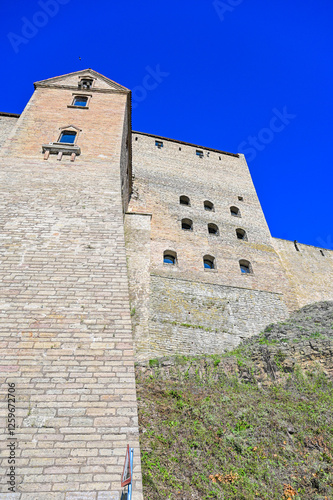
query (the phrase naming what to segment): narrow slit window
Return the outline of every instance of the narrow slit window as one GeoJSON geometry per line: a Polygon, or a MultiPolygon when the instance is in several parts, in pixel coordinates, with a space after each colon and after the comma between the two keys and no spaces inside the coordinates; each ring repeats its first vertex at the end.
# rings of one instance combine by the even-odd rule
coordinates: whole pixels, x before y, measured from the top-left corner
{"type": "Polygon", "coordinates": [[[320,250],[321,255],[324,257],[325,257],[325,255],[323,251],[324,250],[320,250]]]}
{"type": "Polygon", "coordinates": [[[189,219],[182,219],[181,223],[181,227],[183,230],[192,231],[193,229],[193,221],[189,219]]]}
{"type": "Polygon", "coordinates": [[[88,97],[84,96],[75,96],[73,101],[73,105],[75,106],[82,107],[86,107],[88,102],[88,97]]]}
{"type": "Polygon", "coordinates": [[[297,240],[294,240],[294,244],[296,251],[300,252],[298,251],[301,251],[299,249],[297,240]]]}
{"type": "Polygon", "coordinates": [[[59,142],[61,143],[74,144],[77,133],[73,131],[66,130],[62,132],[61,133],[58,143],[59,142]]]}
{"type": "Polygon", "coordinates": [[[211,223],[209,224],[208,225],[208,233],[213,235],[218,236],[219,234],[219,230],[217,225],[212,223],[211,223]]]}
{"type": "Polygon", "coordinates": [[[204,270],[205,269],[215,269],[215,258],[213,256],[207,255],[203,257],[204,270]]]}

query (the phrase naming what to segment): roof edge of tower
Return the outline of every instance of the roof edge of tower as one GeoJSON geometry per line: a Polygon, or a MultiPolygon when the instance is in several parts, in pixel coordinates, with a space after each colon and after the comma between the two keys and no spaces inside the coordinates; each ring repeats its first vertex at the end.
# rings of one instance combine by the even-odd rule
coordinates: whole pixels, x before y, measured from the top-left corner
{"type": "Polygon", "coordinates": [[[100,73],[90,68],[86,68],[88,69],[85,69],[60,75],[50,78],[34,82],[35,87],[42,84],[56,83],[59,79],[63,79],[65,77],[78,75],[83,74],[91,74],[92,76],[96,76],[100,78],[106,82],[111,84],[115,86],[118,90],[121,90],[126,92],[130,92],[130,89],[127,88],[110,79],[106,77],[100,73]]]}
{"type": "Polygon", "coordinates": [[[153,137],[159,139],[176,143],[185,145],[202,149],[230,156],[239,158],[241,154],[235,153],[227,152],[220,150],[195,144],[179,140],[168,138],[161,136],[153,134],[142,132],[136,131],[132,131],[132,134],[139,134],[141,135],[153,137]]]}

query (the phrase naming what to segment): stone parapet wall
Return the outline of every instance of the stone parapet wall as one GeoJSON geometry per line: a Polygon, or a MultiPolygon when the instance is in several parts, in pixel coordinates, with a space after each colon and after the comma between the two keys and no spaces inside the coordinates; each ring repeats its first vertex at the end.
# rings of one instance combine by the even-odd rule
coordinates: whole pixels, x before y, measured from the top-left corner
{"type": "Polygon", "coordinates": [[[333,300],[333,251],[299,243],[296,243],[298,250],[296,248],[294,242],[276,238],[272,238],[273,244],[284,268],[289,281],[290,287],[297,300],[297,306],[301,307],[314,302],[333,300]]]}
{"type": "Polygon", "coordinates": [[[18,119],[18,116],[13,116],[2,114],[0,112],[0,150],[3,145],[12,131],[16,124],[18,119]]]}

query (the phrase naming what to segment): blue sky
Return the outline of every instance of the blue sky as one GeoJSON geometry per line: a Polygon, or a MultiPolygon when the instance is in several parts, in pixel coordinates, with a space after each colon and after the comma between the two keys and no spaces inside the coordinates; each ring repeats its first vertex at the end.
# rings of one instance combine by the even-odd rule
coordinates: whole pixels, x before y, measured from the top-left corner
{"type": "Polygon", "coordinates": [[[330,152],[332,129],[332,93],[333,4],[331,0],[228,0],[224,1],[182,0],[163,2],[148,0],[122,2],[75,0],[17,0],[0,4],[1,28],[0,33],[2,64],[2,91],[0,95],[0,111],[20,113],[33,92],[32,82],[90,67],[134,91],[133,129],[173,138],[231,152],[242,152],[246,154],[257,191],[273,236],[333,249],[332,204],[332,160],[330,152]],[[148,77],[149,73],[155,75],[155,86],[148,77]]]}

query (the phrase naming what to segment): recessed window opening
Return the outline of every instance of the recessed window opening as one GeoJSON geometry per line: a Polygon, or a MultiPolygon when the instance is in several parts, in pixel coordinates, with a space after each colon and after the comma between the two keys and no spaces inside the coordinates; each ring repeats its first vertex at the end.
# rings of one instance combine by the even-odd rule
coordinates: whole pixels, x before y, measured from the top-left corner
{"type": "Polygon", "coordinates": [[[181,196],[180,197],[180,204],[183,205],[190,206],[190,201],[189,197],[188,197],[184,195],[183,195],[181,196]]]}
{"type": "Polygon", "coordinates": [[[82,107],[86,107],[88,102],[88,97],[84,96],[75,96],[73,101],[73,105],[82,107]]]}
{"type": "Polygon", "coordinates": [[[324,250],[320,250],[321,255],[324,257],[325,257],[325,255],[323,251],[324,250]]]}
{"type": "Polygon", "coordinates": [[[177,262],[177,253],[170,250],[165,250],[163,256],[163,260],[164,264],[166,264],[175,265],[177,262]]]}
{"type": "Polygon", "coordinates": [[[91,89],[91,88],[93,84],[93,79],[86,78],[82,78],[78,85],[79,88],[86,89],[91,89]]]}
{"type": "Polygon", "coordinates": [[[238,200],[240,201],[244,201],[244,198],[242,196],[238,196],[238,200]]]}
{"type": "Polygon", "coordinates": [[[160,150],[163,146],[163,142],[161,141],[155,141],[155,146],[159,148],[160,150]]]}
{"type": "Polygon", "coordinates": [[[135,141],[139,140],[138,139],[138,137],[135,137],[135,141]]]}
{"type": "Polygon", "coordinates": [[[76,132],[67,130],[63,131],[62,131],[58,142],[63,143],[74,144],[76,136],[76,132]]]}
{"type": "Polygon", "coordinates": [[[245,231],[246,230],[244,230],[240,228],[239,228],[237,229],[236,230],[236,234],[238,239],[246,241],[248,240],[247,235],[245,231]]]}
{"type": "Polygon", "coordinates": [[[206,269],[215,269],[215,259],[214,257],[209,255],[205,255],[203,258],[203,262],[205,270],[206,269]]]}
{"type": "Polygon", "coordinates": [[[219,230],[217,225],[215,224],[212,223],[208,224],[208,230],[209,234],[212,234],[218,236],[219,234],[219,230]]]}
{"type": "Polygon", "coordinates": [[[245,260],[241,260],[239,261],[240,269],[242,274],[251,274],[253,273],[251,264],[249,261],[245,260]]]}
{"type": "Polygon", "coordinates": [[[197,150],[196,149],[196,154],[198,157],[203,158],[204,154],[203,151],[197,150]]]}
{"type": "Polygon", "coordinates": [[[296,251],[300,252],[298,251],[300,251],[297,243],[297,240],[294,240],[294,244],[296,251]]]}
{"type": "Polygon", "coordinates": [[[241,217],[241,215],[240,211],[237,207],[233,206],[231,208],[230,206],[230,211],[231,215],[237,217],[241,217]]]}
{"type": "Polygon", "coordinates": [[[193,221],[189,219],[182,219],[181,224],[181,226],[183,230],[187,230],[192,231],[193,229],[193,221]]]}
{"type": "Polygon", "coordinates": [[[205,201],[204,202],[204,209],[208,211],[214,211],[214,204],[211,202],[207,200],[205,201]]]}

